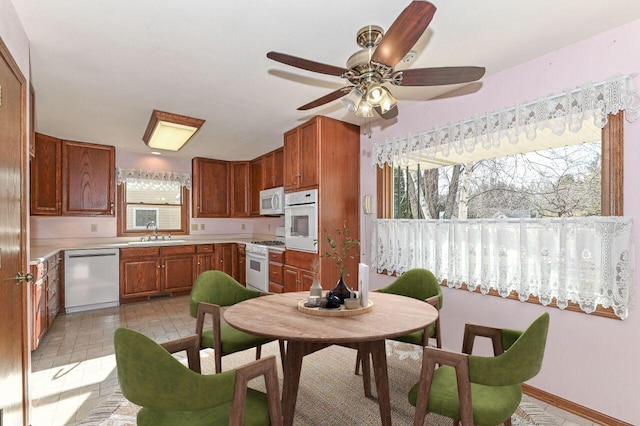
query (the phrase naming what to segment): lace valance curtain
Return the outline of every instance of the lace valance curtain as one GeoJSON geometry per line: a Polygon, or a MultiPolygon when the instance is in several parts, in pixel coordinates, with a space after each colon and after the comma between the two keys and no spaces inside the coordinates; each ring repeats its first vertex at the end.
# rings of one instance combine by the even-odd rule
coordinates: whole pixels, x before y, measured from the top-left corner
{"type": "Polygon", "coordinates": [[[181,173],[168,171],[150,171],[138,169],[130,169],[117,167],[117,183],[118,185],[124,182],[129,183],[135,183],[144,186],[151,186],[155,189],[160,189],[177,185],[184,186],[191,190],[191,175],[187,173],[181,173]]]}
{"type": "Polygon", "coordinates": [[[587,83],[573,90],[568,89],[561,93],[541,98],[534,102],[524,103],[479,116],[427,130],[418,133],[373,144],[372,153],[372,165],[383,167],[385,163],[391,165],[396,164],[409,165],[424,158],[439,156],[448,157],[451,152],[461,153],[482,149],[498,148],[506,139],[512,144],[518,144],[522,139],[531,141],[535,139],[538,132],[547,129],[556,135],[562,135],[567,129],[573,132],[580,130],[584,121],[592,117],[596,127],[602,128],[606,125],[608,114],[614,114],[621,110],[625,110],[625,118],[629,121],[635,121],[640,114],[640,97],[630,75],[618,75],[599,83],[587,83]],[[520,138],[523,134],[527,138],[520,138]]]}
{"type": "Polygon", "coordinates": [[[412,268],[419,267],[431,270],[441,282],[446,279],[449,287],[460,288],[465,282],[470,291],[480,290],[485,295],[493,288],[505,298],[514,290],[523,302],[530,296],[537,296],[544,306],[555,300],[559,308],[564,309],[569,302],[577,303],[584,312],[592,313],[599,304],[605,308],[612,307],[616,315],[622,319],[628,317],[628,310],[635,305],[635,259],[632,240],[632,219],[624,217],[591,217],[587,218],[440,220],[402,220],[378,219],[373,221],[372,229],[371,266],[381,272],[400,274],[412,268]]]}

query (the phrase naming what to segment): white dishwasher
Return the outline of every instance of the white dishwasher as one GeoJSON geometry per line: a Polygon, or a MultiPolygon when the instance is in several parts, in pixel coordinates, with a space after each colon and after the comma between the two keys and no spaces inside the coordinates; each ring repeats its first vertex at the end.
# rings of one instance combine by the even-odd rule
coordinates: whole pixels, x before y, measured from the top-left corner
{"type": "Polygon", "coordinates": [[[66,313],[70,313],[117,306],[119,305],[119,248],[106,248],[104,249],[88,249],[66,250],[64,254],[64,271],[65,307],[66,313]]]}

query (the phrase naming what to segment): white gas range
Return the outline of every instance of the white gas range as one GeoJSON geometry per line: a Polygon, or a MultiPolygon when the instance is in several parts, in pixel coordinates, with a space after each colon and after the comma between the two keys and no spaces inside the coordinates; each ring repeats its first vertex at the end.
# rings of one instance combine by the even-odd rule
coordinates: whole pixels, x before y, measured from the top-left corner
{"type": "Polygon", "coordinates": [[[269,292],[269,266],[268,255],[269,247],[280,247],[284,249],[285,239],[285,227],[276,227],[275,240],[257,241],[253,241],[245,245],[246,257],[246,286],[257,291],[265,292],[269,292]]]}

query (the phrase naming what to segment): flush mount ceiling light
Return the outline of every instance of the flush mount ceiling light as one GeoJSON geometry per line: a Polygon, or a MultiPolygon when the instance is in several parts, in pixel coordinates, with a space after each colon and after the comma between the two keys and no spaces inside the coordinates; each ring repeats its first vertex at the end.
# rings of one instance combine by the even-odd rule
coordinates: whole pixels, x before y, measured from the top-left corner
{"type": "Polygon", "coordinates": [[[200,128],[204,124],[205,120],[198,119],[190,117],[157,110],[153,110],[149,123],[142,139],[150,148],[172,151],[178,151],[200,128]]]}

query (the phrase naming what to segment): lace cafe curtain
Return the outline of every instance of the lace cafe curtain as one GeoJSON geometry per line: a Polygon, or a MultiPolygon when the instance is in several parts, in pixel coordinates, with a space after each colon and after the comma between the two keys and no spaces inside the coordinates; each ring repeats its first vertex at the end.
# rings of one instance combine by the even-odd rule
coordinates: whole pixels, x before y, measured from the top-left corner
{"type": "MultiPolygon", "coordinates": [[[[572,301],[587,313],[594,312],[599,304],[605,309],[611,307],[619,318],[626,319],[630,308],[635,306],[635,272],[631,217],[586,217],[580,218],[438,220],[406,220],[374,219],[372,227],[372,267],[381,272],[400,274],[414,267],[430,268],[440,280],[446,280],[449,287],[460,288],[464,282],[470,291],[478,289],[485,295],[493,288],[504,298],[514,290],[522,302],[535,295],[544,306],[554,301],[562,310],[572,301]]],[[[501,143],[529,143],[534,145],[538,132],[549,129],[557,136],[568,130],[576,133],[589,118],[601,129],[606,125],[608,115],[624,110],[627,121],[635,121],[640,115],[640,98],[630,75],[618,75],[599,83],[587,83],[575,89],[472,118],[410,135],[374,144],[372,151],[372,166],[408,165],[438,157],[499,148],[501,143]]]]}
{"type": "Polygon", "coordinates": [[[132,183],[147,189],[169,189],[177,185],[184,186],[188,189],[191,189],[191,177],[189,173],[184,173],[160,171],[151,171],[135,169],[117,168],[117,184],[119,185],[124,182],[128,183],[132,183]]]}
{"type": "Polygon", "coordinates": [[[450,288],[460,288],[464,282],[470,291],[478,289],[485,295],[493,288],[504,298],[514,290],[522,302],[535,295],[545,307],[554,300],[559,308],[565,309],[569,302],[577,303],[584,312],[591,313],[600,305],[604,308],[612,307],[618,318],[625,319],[628,315],[628,310],[635,305],[635,270],[632,237],[632,219],[625,217],[588,217],[590,218],[526,219],[429,220],[408,220],[375,219],[372,226],[372,252],[371,266],[381,272],[402,274],[409,269],[419,267],[431,270],[440,281],[445,280],[450,288]]]}

